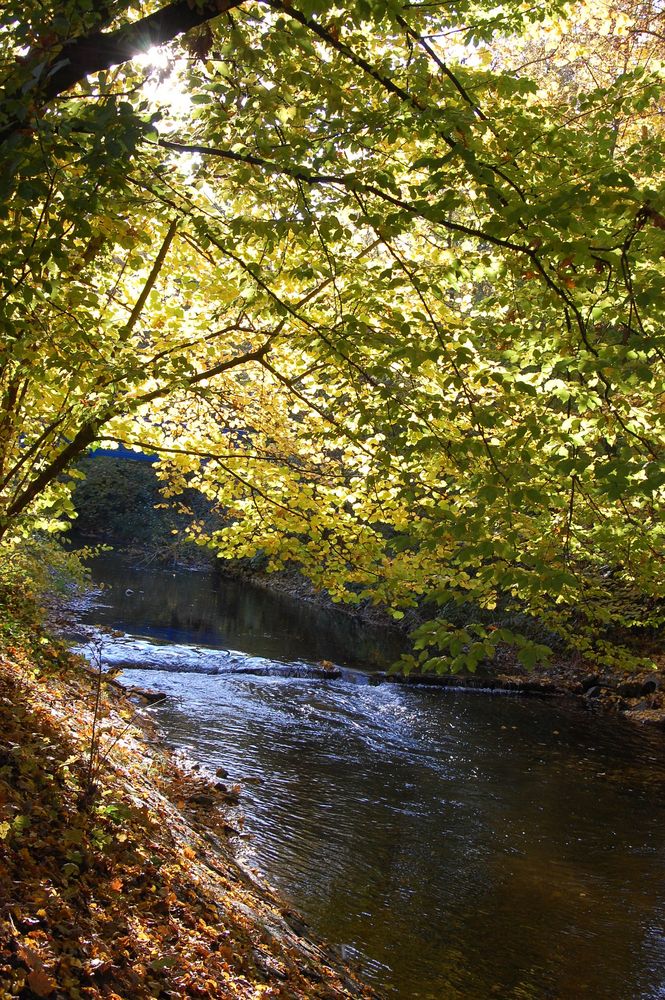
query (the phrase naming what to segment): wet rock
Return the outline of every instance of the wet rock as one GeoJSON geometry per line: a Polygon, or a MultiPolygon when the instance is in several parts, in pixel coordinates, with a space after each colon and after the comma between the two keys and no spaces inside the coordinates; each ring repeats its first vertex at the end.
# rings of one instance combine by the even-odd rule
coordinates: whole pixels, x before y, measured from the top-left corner
{"type": "Polygon", "coordinates": [[[206,793],[198,793],[191,796],[190,797],[189,801],[194,804],[210,807],[214,805],[214,800],[212,796],[206,793]]]}
{"type": "Polygon", "coordinates": [[[582,679],[581,686],[582,692],[586,694],[592,688],[598,686],[599,679],[597,675],[591,674],[582,679]]]}
{"type": "Polygon", "coordinates": [[[640,680],[624,681],[616,686],[616,691],[620,696],[630,698],[640,697],[643,693],[643,684],[640,680]]]}
{"type": "Polygon", "coordinates": [[[215,773],[216,777],[221,778],[229,778],[229,772],[225,768],[221,766],[216,769],[215,773]]]}
{"type": "Polygon", "coordinates": [[[586,691],[585,696],[590,699],[595,699],[599,698],[602,692],[602,689],[600,685],[597,684],[592,686],[586,691]]]}
{"type": "MultiPolygon", "coordinates": [[[[153,689],[149,689],[133,686],[127,690],[129,699],[138,704],[155,704],[166,700],[167,695],[162,692],[153,689]]],[[[124,687],[122,684],[118,686],[124,687]]]]}
{"type": "Polygon", "coordinates": [[[646,680],[642,685],[641,694],[646,695],[652,694],[659,690],[660,686],[660,679],[655,677],[646,680]]]}
{"type": "Polygon", "coordinates": [[[241,793],[241,789],[239,785],[235,785],[228,789],[222,793],[223,799],[227,804],[235,804],[239,801],[241,793]]]}
{"type": "Polygon", "coordinates": [[[228,672],[240,675],[293,678],[294,679],[338,679],[342,677],[342,669],[333,667],[327,668],[305,664],[282,664],[270,663],[266,665],[254,664],[238,666],[228,672]]]}

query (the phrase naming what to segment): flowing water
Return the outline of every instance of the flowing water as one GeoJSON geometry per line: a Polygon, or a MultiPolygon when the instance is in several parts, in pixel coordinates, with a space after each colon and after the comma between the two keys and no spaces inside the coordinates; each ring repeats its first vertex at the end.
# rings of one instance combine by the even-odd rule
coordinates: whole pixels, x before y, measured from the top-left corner
{"type": "Polygon", "coordinates": [[[169,739],[210,769],[226,768],[231,780],[244,779],[242,809],[252,840],[241,848],[249,861],[299,909],[310,923],[387,996],[409,1000],[653,1000],[665,999],[665,737],[639,731],[620,720],[599,718],[557,701],[370,683],[372,671],[396,654],[398,646],[346,619],[243,585],[202,575],[135,571],[108,557],[95,564],[95,577],[109,585],[84,617],[94,625],[111,625],[122,633],[103,641],[104,659],[128,667],[126,680],[166,692],[171,698],[155,712],[169,739]],[[326,675],[321,659],[343,666],[341,673],[326,675]]]}

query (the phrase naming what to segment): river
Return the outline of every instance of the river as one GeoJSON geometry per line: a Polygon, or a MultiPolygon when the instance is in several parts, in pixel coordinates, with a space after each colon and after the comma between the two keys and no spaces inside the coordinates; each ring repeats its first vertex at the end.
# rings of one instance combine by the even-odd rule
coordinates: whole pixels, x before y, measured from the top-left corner
{"type": "Polygon", "coordinates": [[[120,633],[101,640],[104,660],[126,666],[126,680],[166,692],[169,701],[153,710],[169,740],[209,769],[226,768],[232,780],[243,780],[242,811],[251,840],[240,842],[243,858],[274,886],[385,996],[407,1000],[663,1000],[665,996],[665,740],[662,734],[641,732],[622,720],[597,717],[564,702],[502,695],[368,683],[375,670],[397,653],[398,643],[338,615],[212,575],[132,569],[119,558],[106,556],[94,562],[93,575],[106,588],[83,616],[91,626],[111,626],[120,633]],[[339,676],[326,676],[319,665],[324,659],[344,668],[339,676]]]}

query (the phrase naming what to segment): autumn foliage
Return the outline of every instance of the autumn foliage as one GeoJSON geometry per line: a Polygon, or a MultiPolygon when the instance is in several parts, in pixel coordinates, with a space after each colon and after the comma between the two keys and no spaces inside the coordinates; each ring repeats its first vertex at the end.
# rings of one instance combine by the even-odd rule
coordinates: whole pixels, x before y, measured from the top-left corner
{"type": "Polygon", "coordinates": [[[654,3],[503,3],[475,0],[439,5],[359,0],[331,9],[324,2],[116,3],[98,9],[78,0],[33,8],[14,0],[3,6],[0,54],[5,94],[0,110],[0,251],[6,264],[0,283],[0,534],[9,548],[34,530],[53,531],[72,515],[70,474],[74,461],[99,440],[155,453],[170,491],[198,488],[225,520],[219,532],[195,523],[191,535],[233,559],[260,554],[272,570],[294,564],[338,601],[381,601],[398,617],[427,603],[437,610],[436,624],[417,634],[406,669],[473,669],[508,643],[527,666],[546,658],[549,643],[533,641],[533,620],[579,655],[617,664],[629,661],[615,637],[662,625],[665,588],[662,541],[665,252],[660,4],[654,3]]]}
{"type": "Polygon", "coordinates": [[[90,788],[88,766],[97,680],[81,662],[73,661],[61,646],[42,635],[39,659],[14,644],[0,654],[0,998],[12,997],[141,999],[146,998],[287,998],[339,1000],[367,996],[321,947],[302,937],[302,927],[265,889],[258,888],[233,860],[228,838],[238,820],[229,815],[223,794],[208,781],[178,769],[149,728],[136,728],[135,706],[105,682],[99,720],[101,765],[90,788]],[[295,920],[300,934],[288,924],[295,920]]]}

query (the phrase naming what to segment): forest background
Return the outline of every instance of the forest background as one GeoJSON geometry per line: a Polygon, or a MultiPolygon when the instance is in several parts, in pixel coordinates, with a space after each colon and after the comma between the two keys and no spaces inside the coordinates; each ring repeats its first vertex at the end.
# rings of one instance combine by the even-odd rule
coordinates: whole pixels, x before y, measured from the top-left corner
{"type": "Polygon", "coordinates": [[[575,653],[615,665],[636,662],[626,644],[663,624],[663,462],[665,206],[663,191],[663,8],[659,2],[529,3],[360,1],[332,6],[317,0],[144,3],[121,0],[26,4],[9,0],[0,24],[0,204],[3,271],[0,280],[0,531],[6,557],[22,551],[35,534],[57,532],[68,522],[77,462],[92,445],[122,445],[155,455],[167,495],[197,489],[225,520],[211,535],[193,518],[189,533],[231,559],[261,554],[270,570],[294,565],[337,601],[384,603],[396,619],[425,602],[441,610],[417,629],[404,669],[470,669],[510,645],[527,667],[549,655],[542,630],[575,653]]]}

